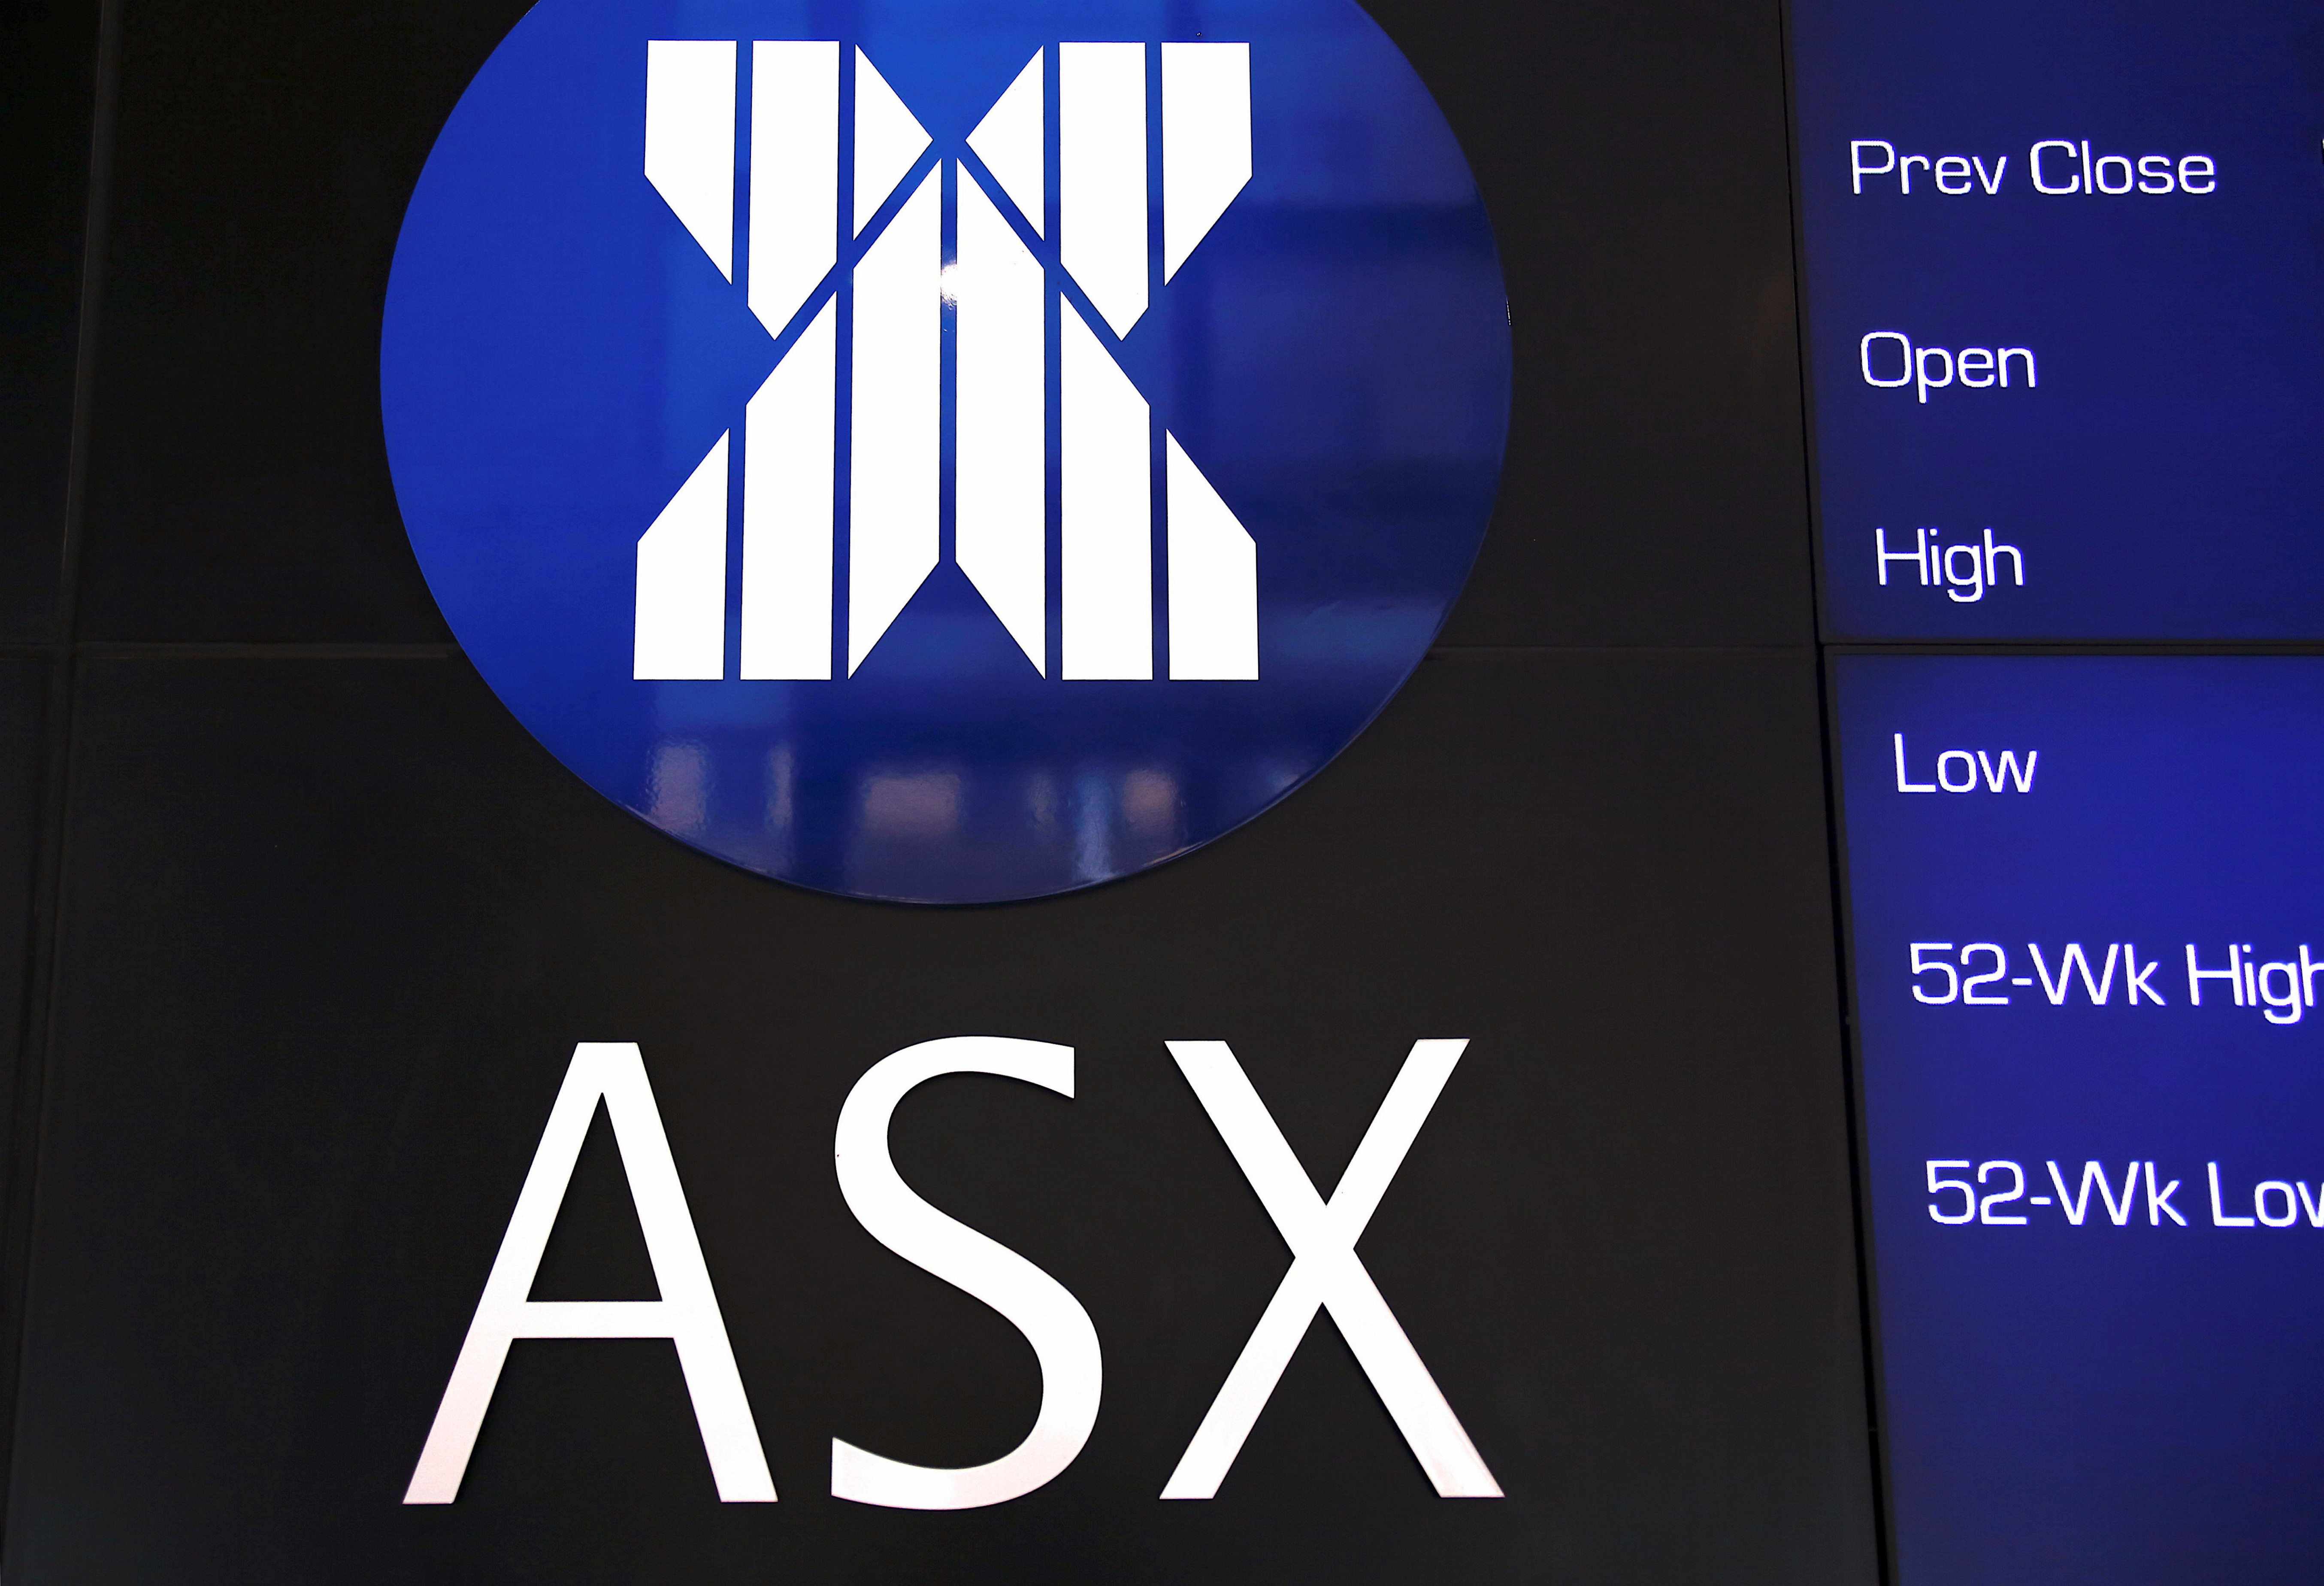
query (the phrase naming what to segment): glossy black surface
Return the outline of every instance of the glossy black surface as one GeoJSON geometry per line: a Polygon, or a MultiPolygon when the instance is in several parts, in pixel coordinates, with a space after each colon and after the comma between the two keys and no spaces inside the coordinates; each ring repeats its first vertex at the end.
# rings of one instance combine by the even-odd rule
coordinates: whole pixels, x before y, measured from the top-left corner
{"type": "Polygon", "coordinates": [[[82,269],[86,192],[91,138],[97,8],[93,0],[12,0],[0,10],[0,642],[44,640],[51,633],[64,516],[82,269]]]}
{"type": "Polygon", "coordinates": [[[1462,645],[1804,645],[1814,638],[1795,314],[1780,10],[1771,0],[1647,0],[1619,5],[1444,4],[1438,0],[1370,0],[1367,7],[1398,42],[1444,108],[1481,187],[1509,281],[1517,372],[1508,465],[1493,528],[1444,641],[1462,645]]]}
{"type": "Polygon", "coordinates": [[[428,148],[470,74],[525,7],[516,4],[311,6],[277,1],[124,0],[117,162],[91,439],[94,464],[79,626],[82,637],[139,640],[433,640],[446,636],[396,516],[381,438],[376,385],[380,317],[396,228],[428,148]]]}
{"type": "MultiPolygon", "coordinates": [[[[1446,635],[1455,644],[1787,644],[1812,638],[1777,6],[1770,1],[1655,0],[1618,8],[1375,0],[1370,8],[1435,93],[1479,177],[1509,278],[1517,376],[1508,472],[1485,553],[1446,635]]],[[[510,0],[320,8],[276,0],[126,0],[116,216],[103,342],[83,633],[109,640],[428,640],[444,636],[396,517],[379,429],[377,339],[392,246],[420,162],[466,80],[524,8],[510,0]]]]}
{"type": "Polygon", "coordinates": [[[47,664],[31,661],[0,660],[0,1142],[13,1138],[31,918],[32,890],[38,849],[43,734],[49,672],[47,664]]]}
{"type": "MultiPolygon", "coordinates": [[[[77,622],[79,650],[68,822],[46,853],[63,876],[51,1019],[29,1064],[41,1145],[19,1400],[1,1570],[12,1586],[235,1581],[1872,1581],[1874,1525],[1812,635],[1776,6],[1665,0],[1618,9],[1379,0],[1370,7],[1437,96],[1480,181],[1509,277],[1517,368],[1509,468],[1486,550],[1436,656],[1349,754],[1281,806],[1211,847],[1132,881],[1036,904],[945,911],[849,903],[784,887],[708,859],[623,816],[540,751],[456,655],[410,555],[387,479],[377,401],[379,312],[403,204],[444,116],[522,5],[121,0],[122,81],[77,622]],[[575,1041],[641,1043],[783,1500],[771,1508],[717,1505],[671,1352],[659,1342],[527,1342],[514,1351],[457,1505],[418,1511],[398,1502],[575,1041]],[[1229,1040],[1317,1182],[1333,1183],[1415,1037],[1473,1043],[1360,1248],[1508,1498],[1436,1500],[1332,1326],[1317,1322],[1214,1501],[1156,1497],[1287,1261],[1280,1240],[1161,1046],[1172,1037],[1229,1040]],[[885,1252],[846,1215],[829,1157],[838,1101],[867,1066],[908,1042],[973,1031],[1071,1043],[1081,1055],[1074,1101],[973,1079],[939,1081],[898,1115],[897,1161],[924,1194],[1051,1270],[1088,1305],[1107,1351],[1104,1409],[1080,1460],[1024,1501],[958,1515],[872,1511],[824,1497],[832,1436],[933,1463],[988,1458],[1022,1433],[1036,1389],[1028,1349],[992,1312],[885,1252]],[[1488,646],[1784,646],[1609,657],[1488,646]],[[380,646],[359,661],[295,645],[380,646]]],[[[540,1298],[643,1296],[650,1277],[600,1124],[534,1293],[540,1298]]],[[[44,667],[26,662],[1,697],[0,890],[23,896],[44,667]]],[[[72,305],[52,291],[11,327],[49,360],[41,478],[5,508],[59,524],[72,305]]],[[[0,639],[37,638],[54,592],[35,565],[0,596],[0,639]]],[[[30,910],[0,907],[0,997],[14,996],[30,910]]],[[[78,147],[67,75],[32,118],[58,151],[78,147]]]]}
{"type": "MultiPolygon", "coordinates": [[[[1813,672],[1805,659],[1440,655],[1331,773],[1238,834],[1132,882],[1027,906],[941,912],[832,901],[731,870],[626,819],[535,748],[459,661],[89,660],[83,675],[40,1221],[5,1572],[13,1586],[211,1581],[1870,1581],[1871,1531],[1813,672]],[[398,1500],[574,1041],[577,1039],[641,1042],[784,1501],[770,1508],[717,1506],[666,1344],[520,1343],[456,1506],[408,1510],[398,1500]],[[1335,1178],[1412,1038],[1453,1034],[1473,1043],[1360,1248],[1509,1496],[1498,1503],[1434,1499],[1333,1331],[1313,1331],[1216,1501],[1165,1505],[1155,1495],[1286,1262],[1281,1244],[1162,1050],[1165,1037],[1227,1038],[1319,1182],[1335,1178]],[[944,1516],[871,1510],[821,1497],[832,1435],[938,1463],[987,1457],[1021,1434],[1035,1392],[1028,1350],[991,1312],[879,1249],[839,1202],[828,1150],[839,1099],[869,1063],[910,1041],[968,1031],[1074,1043],[1081,1087],[1071,1103],[993,1081],[941,1081],[899,1115],[897,1159],[923,1193],[1051,1269],[1088,1304],[1108,1351],[1105,1407],[1084,1456],[1051,1487],[1001,1508],[944,1516]]],[[[643,1266],[602,1138],[590,1151],[538,1295],[637,1295],[643,1266]]]]}

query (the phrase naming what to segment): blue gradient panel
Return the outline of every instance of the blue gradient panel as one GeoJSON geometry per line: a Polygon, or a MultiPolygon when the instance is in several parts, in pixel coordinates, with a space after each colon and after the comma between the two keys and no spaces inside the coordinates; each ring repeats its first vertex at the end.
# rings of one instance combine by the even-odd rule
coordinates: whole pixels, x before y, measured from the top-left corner
{"type": "Polygon", "coordinates": [[[1802,0],[1792,10],[1818,478],[1829,617],[1836,637],[2312,637],[2324,633],[2324,26],[2307,0],[2235,0],[2202,6],[2124,0],[1802,0]],[[1881,585],[1876,531],[1893,554],[1881,585]],[[1997,355],[2020,348],[2004,387],[1997,355]],[[1951,546],[1949,566],[1922,553],[1951,546]]]}
{"type": "MultiPolygon", "coordinates": [[[[383,399],[397,496],[426,576],[455,633],[497,696],[567,765],[618,803],[707,853],[806,886],[868,897],[958,904],[1044,895],[1120,876],[1187,851],[1253,817],[1320,770],[1385,704],[1421,659],[1467,576],[1494,499],[1507,431],[1510,352],[1506,302],[1492,233],[1455,139],[1403,56],[1350,0],[1137,4],[835,5],[546,0],[511,34],[470,87],[433,150],[400,237],[383,329],[383,399]],[[873,60],[946,160],[1036,51],[1068,40],[1249,42],[1253,178],[1124,339],[1103,344],[1257,543],[1259,680],[1074,682],[1057,677],[1056,299],[1062,293],[1103,330],[1056,256],[1055,220],[1032,246],[1050,283],[1049,676],[1039,676],[975,589],[947,555],[853,677],[811,682],[738,682],[731,629],[725,682],[633,682],[632,598],[637,541],[723,431],[741,435],[744,404],[783,353],[640,171],[648,39],[839,39],[873,60]]],[[[1165,631],[1157,493],[1155,630],[1165,631]]],[[[1053,172],[1060,136],[1053,102],[1047,136],[1053,172]]],[[[839,561],[848,557],[843,466],[839,561]]]]}
{"type": "Polygon", "coordinates": [[[1847,849],[1887,1446],[1902,1586],[2182,1586],[2194,1581],[2280,1586],[2315,1581],[2324,1563],[2324,1352],[2316,1340],[2324,1276],[2324,830],[2316,794],[2324,781],[2324,657],[1849,657],[1839,663],[1847,849]]]}

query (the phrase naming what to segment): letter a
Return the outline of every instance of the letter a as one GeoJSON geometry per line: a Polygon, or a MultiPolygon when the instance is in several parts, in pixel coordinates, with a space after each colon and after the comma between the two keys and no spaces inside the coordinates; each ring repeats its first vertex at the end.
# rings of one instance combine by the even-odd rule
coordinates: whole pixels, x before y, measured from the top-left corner
{"type": "Polygon", "coordinates": [[[674,1342],[721,1502],[774,1502],[777,1497],[638,1046],[632,1043],[578,1043],[407,1491],[405,1504],[448,1504],[455,1499],[512,1342],[518,1338],[668,1338],[674,1342]],[[600,1098],[611,1122],[660,1297],[653,1301],[535,1302],[528,1296],[600,1098]]]}

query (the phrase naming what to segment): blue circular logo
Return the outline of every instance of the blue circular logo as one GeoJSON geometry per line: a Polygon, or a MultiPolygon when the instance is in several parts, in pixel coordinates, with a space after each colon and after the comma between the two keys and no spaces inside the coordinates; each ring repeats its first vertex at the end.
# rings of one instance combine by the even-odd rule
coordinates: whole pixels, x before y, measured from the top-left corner
{"type": "Polygon", "coordinates": [[[743,867],[834,894],[942,904],[1038,897],[1125,876],[1216,838],[1278,801],[1349,744],[1417,665],[1468,574],[1489,514],[1506,441],[1510,356],[1506,302],[1490,227],[1456,143],[1417,76],[1352,0],[1000,0],[970,7],[926,0],[542,0],[489,59],[443,129],[410,203],[395,256],[382,343],[385,437],[401,507],[426,579],[468,656],[518,719],[593,787],[672,836],[743,867]]]}

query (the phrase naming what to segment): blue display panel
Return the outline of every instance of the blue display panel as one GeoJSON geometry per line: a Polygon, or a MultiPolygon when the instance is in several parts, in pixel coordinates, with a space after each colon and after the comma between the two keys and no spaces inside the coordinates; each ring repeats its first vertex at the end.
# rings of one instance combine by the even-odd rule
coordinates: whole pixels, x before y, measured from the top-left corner
{"type": "Polygon", "coordinates": [[[1793,6],[1800,168],[1828,621],[1842,637],[2306,637],[2324,634],[2324,561],[2311,552],[2324,507],[2324,31],[2304,0],[2236,0],[2202,7],[2103,0],[1801,1],[1793,6]]]}
{"type": "Polygon", "coordinates": [[[2324,657],[1858,657],[1838,663],[1857,1006],[1895,1534],[1903,1586],[2312,1582],[2324,1547],[2324,1361],[2315,1329],[2324,1287],[2324,837],[2314,794],[2324,776],[2324,657]]]}

